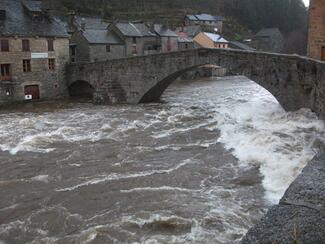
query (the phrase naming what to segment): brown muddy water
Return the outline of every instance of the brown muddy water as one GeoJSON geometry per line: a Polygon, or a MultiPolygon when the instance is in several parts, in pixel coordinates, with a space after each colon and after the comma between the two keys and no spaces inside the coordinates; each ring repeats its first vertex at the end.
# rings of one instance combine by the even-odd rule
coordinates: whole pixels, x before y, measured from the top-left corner
{"type": "Polygon", "coordinates": [[[163,94],[162,103],[140,105],[98,106],[78,102],[42,103],[3,110],[0,115],[0,243],[236,243],[265,213],[266,208],[278,201],[286,189],[316,152],[318,144],[324,142],[324,123],[308,110],[287,113],[267,91],[243,77],[227,77],[227,78],[175,83],[163,94]]]}

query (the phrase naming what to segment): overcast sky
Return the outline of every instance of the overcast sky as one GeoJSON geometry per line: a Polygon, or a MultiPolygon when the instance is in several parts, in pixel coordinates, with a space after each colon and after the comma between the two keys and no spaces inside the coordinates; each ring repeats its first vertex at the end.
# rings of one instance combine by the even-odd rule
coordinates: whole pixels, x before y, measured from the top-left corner
{"type": "Polygon", "coordinates": [[[305,2],[306,6],[309,6],[309,0],[302,0],[305,2]]]}

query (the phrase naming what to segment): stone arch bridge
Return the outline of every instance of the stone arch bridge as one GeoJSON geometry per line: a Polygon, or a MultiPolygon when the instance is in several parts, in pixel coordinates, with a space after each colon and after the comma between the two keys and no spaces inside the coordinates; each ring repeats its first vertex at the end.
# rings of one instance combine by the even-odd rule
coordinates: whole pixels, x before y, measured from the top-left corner
{"type": "Polygon", "coordinates": [[[184,73],[204,65],[211,64],[226,68],[229,75],[244,75],[263,87],[271,93],[285,109],[290,111],[302,108],[310,108],[322,118],[325,118],[325,63],[296,55],[288,55],[225,49],[197,49],[191,50],[126,58],[92,63],[79,63],[67,65],[66,76],[68,86],[73,87],[76,82],[87,82],[94,92],[93,97],[95,103],[105,104],[124,103],[136,104],[143,102],[149,102],[157,100],[168,86],[178,77],[184,73]]]}

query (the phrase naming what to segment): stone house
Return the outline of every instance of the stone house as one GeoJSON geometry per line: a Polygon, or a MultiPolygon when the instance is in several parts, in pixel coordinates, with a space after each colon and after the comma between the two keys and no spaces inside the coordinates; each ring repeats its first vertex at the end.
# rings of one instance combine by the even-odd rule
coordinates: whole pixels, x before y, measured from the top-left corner
{"type": "Polygon", "coordinates": [[[229,42],[225,39],[219,35],[217,34],[205,32],[202,32],[200,33],[194,37],[194,42],[198,44],[200,47],[207,48],[228,48],[229,46],[229,42]]]}
{"type": "Polygon", "coordinates": [[[309,12],[309,19],[308,38],[308,42],[307,55],[312,58],[321,60],[325,61],[325,24],[324,20],[325,12],[325,1],[323,0],[312,0],[310,1],[309,12]]]}
{"type": "Polygon", "coordinates": [[[164,26],[160,24],[154,24],[153,27],[154,32],[159,36],[160,42],[160,49],[162,53],[172,52],[173,51],[177,51],[178,49],[178,36],[175,32],[164,26]]]}
{"type": "Polygon", "coordinates": [[[108,29],[109,24],[105,22],[98,18],[89,18],[75,17],[74,25],[73,26],[75,30],[71,37],[70,46],[70,52],[71,62],[91,62],[102,61],[124,57],[126,56],[125,44],[124,41],[119,38],[120,37],[108,29]]]}
{"type": "Polygon", "coordinates": [[[56,19],[49,16],[46,12],[42,10],[42,4],[40,1],[22,0],[0,0],[0,100],[0,104],[19,101],[43,99],[55,99],[67,95],[67,89],[64,74],[66,62],[69,62],[69,36],[63,23],[56,19]]]}
{"type": "Polygon", "coordinates": [[[116,34],[119,38],[123,40],[125,44],[125,52],[127,57],[130,56],[144,55],[158,53],[160,52],[160,43],[159,36],[154,32],[145,24],[141,22],[130,22],[118,21],[111,24],[108,28],[111,32],[116,34]]]}
{"type": "Polygon", "coordinates": [[[216,29],[218,29],[218,33],[222,33],[223,29],[223,24],[224,18],[220,16],[215,16],[208,14],[198,14],[196,15],[186,15],[184,21],[184,25],[187,26],[196,25],[200,25],[203,29],[204,27],[204,31],[216,31],[216,29]]]}
{"type": "Polygon", "coordinates": [[[258,50],[262,51],[279,53],[283,51],[284,43],[285,42],[284,38],[282,34],[278,28],[263,28],[255,35],[252,41],[252,46],[258,50]]]}
{"type": "Polygon", "coordinates": [[[187,34],[187,33],[180,31],[181,32],[177,32],[178,38],[178,50],[182,51],[183,50],[187,50],[196,48],[196,46],[194,42],[193,38],[189,37],[187,34]]]}

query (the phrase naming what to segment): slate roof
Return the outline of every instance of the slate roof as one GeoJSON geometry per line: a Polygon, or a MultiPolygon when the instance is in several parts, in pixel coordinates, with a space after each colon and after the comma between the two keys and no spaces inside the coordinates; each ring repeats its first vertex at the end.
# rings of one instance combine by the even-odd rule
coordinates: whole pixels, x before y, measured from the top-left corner
{"type": "Polygon", "coordinates": [[[194,41],[192,38],[188,37],[178,37],[178,42],[181,43],[193,43],[194,41]]]}
{"type": "Polygon", "coordinates": [[[256,35],[256,37],[271,37],[275,36],[282,35],[279,29],[277,28],[264,28],[260,30],[256,35]]]}
{"type": "Polygon", "coordinates": [[[168,28],[167,28],[160,24],[155,24],[154,27],[155,32],[160,36],[163,37],[178,37],[178,35],[173,31],[168,28]]]}
{"type": "Polygon", "coordinates": [[[185,32],[180,31],[180,32],[177,33],[178,37],[178,42],[181,43],[190,43],[194,42],[193,38],[189,37],[188,36],[185,32]]]}
{"type": "Polygon", "coordinates": [[[237,41],[230,41],[229,43],[231,48],[233,48],[243,50],[252,51],[256,51],[256,49],[245,44],[237,41]]]}
{"type": "Polygon", "coordinates": [[[23,0],[22,2],[24,6],[29,10],[27,11],[36,12],[41,12],[42,10],[42,3],[43,2],[39,1],[23,0]]]}
{"type": "Polygon", "coordinates": [[[119,31],[125,36],[130,37],[140,37],[157,36],[155,33],[151,32],[149,28],[143,23],[139,23],[123,22],[119,22],[114,24],[119,31]]]}
{"type": "Polygon", "coordinates": [[[190,26],[180,27],[175,30],[178,32],[184,32],[186,33],[188,37],[193,37],[197,35],[197,34],[201,32],[202,29],[201,26],[197,25],[192,25],[194,26],[190,26]]]}
{"type": "Polygon", "coordinates": [[[186,15],[186,19],[187,18],[192,21],[197,21],[198,20],[195,15],[186,15]]]}
{"type": "Polygon", "coordinates": [[[219,35],[217,34],[212,33],[204,32],[205,35],[209,37],[209,40],[210,38],[213,42],[218,43],[228,43],[228,41],[219,35]]]}
{"type": "Polygon", "coordinates": [[[75,16],[75,24],[79,27],[77,28],[81,28],[82,23],[86,24],[85,25],[85,29],[103,29],[101,30],[107,29],[107,28],[109,24],[105,22],[100,18],[88,17],[77,16],[76,18],[75,16]]]}
{"type": "Polygon", "coordinates": [[[87,30],[83,31],[83,35],[87,40],[90,44],[107,44],[118,45],[118,44],[122,45],[124,44],[122,40],[115,34],[112,32],[108,30],[94,29],[85,29],[87,30]]]}
{"type": "Polygon", "coordinates": [[[224,19],[223,17],[219,16],[215,16],[208,14],[198,14],[196,15],[188,15],[186,16],[189,20],[194,21],[223,21],[224,19]]]}
{"type": "Polygon", "coordinates": [[[34,20],[25,13],[24,8],[20,0],[0,0],[0,7],[6,11],[6,19],[0,22],[0,36],[24,36],[57,37],[69,37],[69,36],[64,25],[60,20],[52,18],[44,18],[41,20],[34,20]]]}

